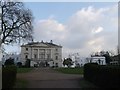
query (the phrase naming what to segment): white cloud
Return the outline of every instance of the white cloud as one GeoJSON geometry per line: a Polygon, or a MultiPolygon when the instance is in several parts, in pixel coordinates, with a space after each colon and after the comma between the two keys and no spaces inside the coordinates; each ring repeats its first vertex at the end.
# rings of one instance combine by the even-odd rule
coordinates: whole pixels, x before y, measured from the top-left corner
{"type": "Polygon", "coordinates": [[[99,27],[96,29],[95,27],[92,31],[93,34],[99,33],[103,31],[103,27],[99,27]]]}
{"type": "Polygon", "coordinates": [[[112,7],[101,8],[97,8],[97,9],[91,6],[86,8],[83,8],[78,11],[71,16],[64,24],[59,22],[55,19],[54,18],[50,18],[45,20],[40,20],[36,23],[35,30],[35,35],[34,33],[35,40],[39,40],[37,41],[43,40],[47,41],[52,39],[54,42],[59,44],[63,45],[63,52],[64,56],[70,53],[75,52],[80,52],[81,55],[89,55],[91,52],[103,50],[111,50],[115,48],[117,44],[117,22],[117,13],[116,9],[117,9],[116,5],[112,7]]]}
{"type": "Polygon", "coordinates": [[[65,26],[57,21],[53,19],[49,19],[45,20],[41,20],[36,23],[36,27],[33,29],[35,29],[34,33],[35,32],[34,36],[36,41],[37,39],[38,41],[41,40],[47,40],[45,41],[53,39],[51,40],[63,40],[65,38],[65,34],[66,30],[65,32],[65,26]]]}

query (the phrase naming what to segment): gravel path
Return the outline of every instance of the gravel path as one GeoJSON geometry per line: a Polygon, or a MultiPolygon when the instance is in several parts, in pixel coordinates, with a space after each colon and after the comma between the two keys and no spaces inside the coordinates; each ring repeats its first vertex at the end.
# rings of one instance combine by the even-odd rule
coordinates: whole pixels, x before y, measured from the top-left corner
{"type": "Polygon", "coordinates": [[[21,73],[17,74],[17,78],[27,80],[29,82],[27,87],[25,88],[96,88],[96,86],[95,86],[89,82],[85,81],[83,77],[83,75],[66,74],[61,73],[49,68],[34,68],[31,72],[27,73],[21,73]]]}
{"type": "Polygon", "coordinates": [[[32,72],[22,74],[22,73],[17,75],[17,78],[21,78],[27,80],[29,82],[27,88],[81,88],[79,82],[82,77],[83,77],[82,75],[66,74],[60,73],[49,68],[36,68],[31,71],[32,72]]]}

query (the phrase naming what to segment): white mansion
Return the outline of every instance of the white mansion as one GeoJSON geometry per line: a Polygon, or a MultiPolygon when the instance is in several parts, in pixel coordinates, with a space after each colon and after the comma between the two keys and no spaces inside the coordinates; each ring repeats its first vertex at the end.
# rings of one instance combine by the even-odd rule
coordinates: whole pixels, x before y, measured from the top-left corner
{"type": "Polygon", "coordinates": [[[33,67],[35,66],[40,67],[45,66],[47,65],[51,67],[54,66],[58,67],[62,67],[62,46],[54,44],[53,44],[52,40],[49,42],[42,42],[44,41],[38,42],[32,42],[21,46],[21,59],[23,64],[25,64],[25,61],[28,59],[30,59],[30,66],[33,67]]]}

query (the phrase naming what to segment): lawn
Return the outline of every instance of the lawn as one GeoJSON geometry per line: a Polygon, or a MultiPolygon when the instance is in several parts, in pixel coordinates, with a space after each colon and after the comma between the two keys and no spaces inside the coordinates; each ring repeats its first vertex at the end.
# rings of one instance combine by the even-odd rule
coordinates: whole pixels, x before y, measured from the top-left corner
{"type": "Polygon", "coordinates": [[[17,73],[25,73],[29,72],[34,68],[17,68],[17,73]]]}
{"type": "MultiPolygon", "coordinates": [[[[25,81],[27,80],[17,78],[16,81],[14,88],[26,88],[26,87],[28,83],[28,81],[25,81]]],[[[33,68],[17,68],[17,74],[30,72],[33,68]]]]}
{"type": "Polygon", "coordinates": [[[79,67],[81,68],[57,68],[54,70],[67,74],[83,74],[83,67],[79,67]]]}

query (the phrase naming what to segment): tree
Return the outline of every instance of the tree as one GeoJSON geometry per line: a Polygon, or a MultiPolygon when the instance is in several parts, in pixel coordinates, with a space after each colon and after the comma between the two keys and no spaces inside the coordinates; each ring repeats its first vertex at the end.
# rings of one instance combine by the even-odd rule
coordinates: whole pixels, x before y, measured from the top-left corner
{"type": "Polygon", "coordinates": [[[33,27],[32,24],[33,18],[32,14],[30,10],[25,8],[22,2],[13,2],[15,1],[9,2],[9,0],[0,0],[0,61],[2,57],[2,52],[1,48],[3,44],[18,43],[20,43],[23,39],[23,41],[28,40],[26,41],[31,40],[32,40],[33,27]]]}
{"type": "Polygon", "coordinates": [[[10,65],[14,65],[14,59],[10,58],[5,61],[5,66],[10,65]]]}
{"type": "Polygon", "coordinates": [[[72,64],[73,66],[73,62],[71,58],[66,58],[68,59],[64,59],[63,63],[64,67],[66,64],[69,68],[72,64]]]}
{"type": "Polygon", "coordinates": [[[2,1],[2,0],[0,2],[1,13],[0,15],[1,19],[0,17],[1,21],[0,22],[1,22],[0,39],[0,47],[3,43],[6,44],[14,43],[18,43],[22,40],[32,40],[32,31],[33,33],[32,29],[33,29],[32,23],[33,19],[32,14],[30,10],[25,8],[22,2],[10,2],[7,0],[3,1],[5,0],[2,1]]]}
{"type": "Polygon", "coordinates": [[[111,60],[111,56],[112,56],[115,54],[111,51],[100,51],[99,54],[99,56],[104,56],[106,61],[106,64],[110,64],[110,61],[113,61],[111,60]]]}
{"type": "Polygon", "coordinates": [[[120,46],[117,46],[117,50],[118,60],[119,67],[120,65],[120,46]]]}
{"type": "Polygon", "coordinates": [[[17,66],[19,67],[22,67],[22,62],[17,62],[17,66]]]}
{"type": "Polygon", "coordinates": [[[111,60],[112,62],[110,54],[107,50],[106,52],[103,56],[105,57],[106,63],[107,64],[109,65],[110,63],[111,60]]]}

